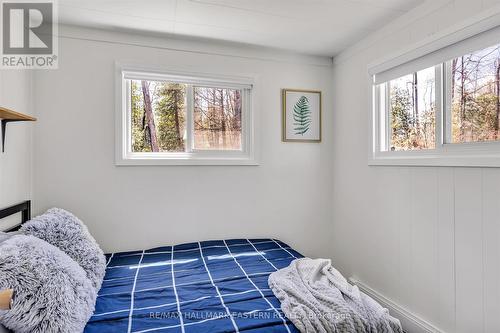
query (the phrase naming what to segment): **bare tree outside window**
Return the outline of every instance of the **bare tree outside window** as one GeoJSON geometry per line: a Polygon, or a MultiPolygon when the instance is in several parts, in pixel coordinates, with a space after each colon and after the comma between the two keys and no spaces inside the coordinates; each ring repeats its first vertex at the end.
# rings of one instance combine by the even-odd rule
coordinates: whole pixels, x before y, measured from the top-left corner
{"type": "Polygon", "coordinates": [[[194,87],[194,149],[241,150],[241,128],[242,114],[241,91],[236,89],[217,88],[205,87],[194,87]]]}
{"type": "Polygon", "coordinates": [[[500,140],[499,122],[500,118],[500,44],[462,56],[451,61],[451,98],[452,102],[451,109],[451,125],[452,143],[462,143],[500,140]]]}

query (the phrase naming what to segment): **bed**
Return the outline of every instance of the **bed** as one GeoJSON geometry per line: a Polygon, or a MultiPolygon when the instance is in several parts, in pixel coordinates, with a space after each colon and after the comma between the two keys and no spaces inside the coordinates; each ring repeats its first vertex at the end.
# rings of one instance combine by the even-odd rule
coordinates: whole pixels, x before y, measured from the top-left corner
{"type": "MultiPolygon", "coordinates": [[[[276,239],[232,239],[228,240],[215,240],[160,247],[147,250],[106,254],[106,272],[102,286],[98,294],[94,313],[86,325],[84,333],[107,332],[159,332],[180,332],[184,333],[211,332],[290,332],[299,332],[280,310],[280,303],[269,288],[267,280],[271,273],[290,264],[293,260],[303,256],[286,244],[276,239]]],[[[22,224],[30,219],[31,203],[27,201],[0,211],[0,219],[18,212],[22,213],[22,224]]],[[[16,230],[19,226],[9,227],[9,231],[16,230]]]]}
{"type": "Polygon", "coordinates": [[[288,266],[291,261],[302,256],[281,241],[272,239],[232,239],[230,240],[216,240],[162,247],[143,251],[127,252],[108,254],[106,275],[97,299],[96,310],[85,329],[85,333],[104,332],[249,332],[299,332],[281,311],[279,302],[268,287],[267,281],[269,274],[278,269],[288,266]]]}

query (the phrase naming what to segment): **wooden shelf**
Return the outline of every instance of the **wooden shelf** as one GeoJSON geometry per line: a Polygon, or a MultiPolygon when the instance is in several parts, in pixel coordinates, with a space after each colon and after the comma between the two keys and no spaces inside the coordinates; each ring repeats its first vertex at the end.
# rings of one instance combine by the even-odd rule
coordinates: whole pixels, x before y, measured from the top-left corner
{"type": "Polygon", "coordinates": [[[36,121],[36,118],[31,116],[20,113],[3,107],[0,107],[0,111],[1,127],[2,134],[1,138],[2,144],[2,152],[6,151],[5,150],[6,127],[7,123],[11,122],[32,121],[36,121]]]}
{"type": "Polygon", "coordinates": [[[21,121],[36,121],[36,118],[35,118],[31,116],[20,113],[3,107],[0,107],[0,119],[4,120],[21,121]]]}

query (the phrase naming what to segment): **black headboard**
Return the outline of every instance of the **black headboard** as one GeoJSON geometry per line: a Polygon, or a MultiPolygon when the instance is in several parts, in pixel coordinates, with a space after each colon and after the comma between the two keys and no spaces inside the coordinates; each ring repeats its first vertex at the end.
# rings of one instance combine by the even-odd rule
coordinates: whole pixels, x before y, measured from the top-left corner
{"type": "Polygon", "coordinates": [[[31,219],[31,202],[32,201],[28,200],[6,208],[0,210],[0,219],[2,219],[15,214],[21,212],[22,214],[21,222],[18,224],[7,229],[2,231],[14,231],[20,228],[21,225],[31,219]]]}

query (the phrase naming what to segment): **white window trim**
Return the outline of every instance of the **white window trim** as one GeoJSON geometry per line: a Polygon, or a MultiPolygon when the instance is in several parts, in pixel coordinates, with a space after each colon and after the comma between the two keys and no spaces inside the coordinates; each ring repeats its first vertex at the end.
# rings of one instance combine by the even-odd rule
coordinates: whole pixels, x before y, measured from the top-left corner
{"type": "MultiPolygon", "coordinates": [[[[115,65],[116,88],[115,93],[116,108],[115,113],[115,164],[119,166],[156,165],[258,165],[258,137],[255,124],[258,120],[256,101],[257,90],[255,85],[256,77],[238,76],[229,76],[217,74],[184,72],[157,67],[117,63],[115,65]],[[135,153],[131,151],[131,143],[130,90],[127,86],[127,79],[135,79],[163,80],[168,79],[178,82],[202,84],[224,88],[241,88],[243,92],[242,133],[242,149],[237,151],[230,150],[226,151],[218,150],[197,150],[193,149],[192,135],[187,135],[188,141],[186,142],[187,152],[171,153],[135,153]]],[[[187,112],[186,127],[187,131],[193,132],[193,121],[191,112],[187,112]]],[[[187,104],[188,110],[193,102],[193,96],[188,89],[187,104]]]]}
{"type": "Polygon", "coordinates": [[[500,5],[496,7],[446,31],[435,35],[392,56],[373,63],[368,66],[369,84],[369,89],[371,96],[369,103],[370,114],[369,121],[369,148],[368,165],[407,166],[451,166],[474,167],[500,167],[500,142],[486,142],[454,144],[447,143],[446,128],[440,128],[447,123],[443,119],[446,115],[450,101],[445,100],[449,87],[446,80],[442,85],[441,81],[449,77],[442,65],[436,65],[436,148],[427,150],[399,151],[382,151],[381,147],[388,143],[381,142],[382,134],[382,123],[389,120],[381,116],[379,87],[374,84],[374,74],[388,70],[407,63],[426,55],[487,31],[500,27],[500,5]]]}

